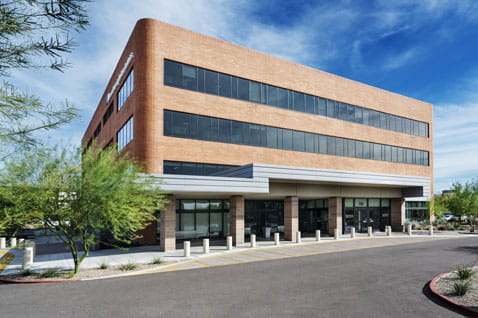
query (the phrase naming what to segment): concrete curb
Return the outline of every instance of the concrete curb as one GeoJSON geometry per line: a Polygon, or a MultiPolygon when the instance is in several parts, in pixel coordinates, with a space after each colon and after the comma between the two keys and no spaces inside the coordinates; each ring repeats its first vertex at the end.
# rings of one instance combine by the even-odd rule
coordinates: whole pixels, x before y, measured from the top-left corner
{"type": "Polygon", "coordinates": [[[18,280],[4,279],[0,279],[0,283],[9,284],[27,284],[46,283],[60,283],[75,282],[82,281],[80,280],[18,280]]]}
{"type": "MultiPolygon", "coordinates": [[[[453,272],[452,270],[451,272],[443,273],[435,277],[430,281],[429,286],[431,293],[436,297],[445,303],[452,308],[455,309],[459,310],[459,311],[470,315],[474,317],[478,315],[478,309],[475,309],[471,307],[463,305],[445,296],[437,291],[436,287],[436,283],[443,277],[453,272]]],[[[478,269],[478,266],[475,266],[474,269],[478,269]]]]}

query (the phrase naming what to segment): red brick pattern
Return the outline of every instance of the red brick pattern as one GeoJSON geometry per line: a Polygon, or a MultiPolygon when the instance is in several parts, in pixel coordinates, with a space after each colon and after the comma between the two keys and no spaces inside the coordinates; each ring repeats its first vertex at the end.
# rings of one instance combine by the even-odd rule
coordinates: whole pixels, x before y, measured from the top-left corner
{"type": "Polygon", "coordinates": [[[298,227],[299,201],[298,197],[293,196],[289,196],[284,199],[284,240],[296,241],[296,233],[299,229],[298,227]]]}
{"type": "Polygon", "coordinates": [[[244,230],[244,221],[245,205],[243,196],[230,196],[230,208],[229,212],[230,216],[230,234],[233,240],[233,244],[237,245],[241,245],[245,243],[244,230]]]}

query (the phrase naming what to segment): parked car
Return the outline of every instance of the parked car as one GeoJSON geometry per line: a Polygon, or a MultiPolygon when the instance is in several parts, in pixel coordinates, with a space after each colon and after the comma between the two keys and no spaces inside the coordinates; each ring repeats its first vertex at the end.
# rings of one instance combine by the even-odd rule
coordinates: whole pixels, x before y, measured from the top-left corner
{"type": "Polygon", "coordinates": [[[454,216],[452,212],[447,212],[443,213],[443,219],[449,222],[452,221],[456,221],[458,220],[456,216],[454,216]]]}

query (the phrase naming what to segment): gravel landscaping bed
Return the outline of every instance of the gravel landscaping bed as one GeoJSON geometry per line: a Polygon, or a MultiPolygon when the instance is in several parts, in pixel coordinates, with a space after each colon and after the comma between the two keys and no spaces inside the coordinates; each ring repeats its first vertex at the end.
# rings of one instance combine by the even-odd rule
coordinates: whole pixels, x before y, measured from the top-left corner
{"type": "Polygon", "coordinates": [[[468,307],[478,307],[478,268],[474,267],[475,273],[469,280],[470,286],[467,293],[463,296],[459,296],[455,295],[454,289],[453,285],[457,282],[460,282],[456,272],[452,272],[440,278],[436,283],[435,287],[438,292],[444,296],[458,303],[468,307]]]}
{"type": "Polygon", "coordinates": [[[134,264],[136,265],[134,269],[125,270],[124,268],[122,271],[121,266],[109,266],[105,269],[95,268],[97,269],[86,269],[82,270],[77,274],[73,278],[69,277],[71,271],[58,271],[54,276],[50,277],[40,277],[41,273],[32,272],[27,275],[18,274],[16,275],[1,276],[0,278],[4,279],[13,280],[36,281],[45,281],[68,280],[78,280],[95,278],[99,278],[129,273],[133,273],[137,271],[159,268],[173,263],[175,262],[163,262],[160,264],[134,264]]]}

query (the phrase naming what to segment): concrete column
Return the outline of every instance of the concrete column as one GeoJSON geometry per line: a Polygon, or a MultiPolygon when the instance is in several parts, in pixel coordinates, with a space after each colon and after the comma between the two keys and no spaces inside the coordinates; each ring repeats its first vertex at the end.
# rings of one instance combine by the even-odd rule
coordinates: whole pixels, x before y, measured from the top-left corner
{"type": "Polygon", "coordinates": [[[372,237],[373,235],[372,227],[370,226],[368,226],[367,230],[368,228],[368,237],[372,237]]]}
{"type": "Polygon", "coordinates": [[[280,245],[280,235],[277,231],[275,234],[274,232],[274,241],[275,245],[280,245]]]}
{"type": "Polygon", "coordinates": [[[184,257],[190,257],[190,241],[184,241],[184,257]]]}
{"type": "Polygon", "coordinates": [[[351,227],[351,238],[356,238],[355,227],[351,227]]]}
{"type": "Polygon", "coordinates": [[[4,237],[0,237],[0,249],[6,249],[6,238],[4,237]]]}
{"type": "Polygon", "coordinates": [[[203,238],[203,253],[205,254],[209,253],[210,249],[209,248],[209,239],[205,238],[204,240],[203,238]]]}
{"type": "Polygon", "coordinates": [[[320,241],[321,239],[321,231],[320,230],[316,230],[316,241],[320,241]]]}
{"type": "Polygon", "coordinates": [[[295,241],[296,239],[296,234],[298,230],[298,197],[293,196],[289,196],[284,199],[284,240],[295,241]]]}
{"type": "Polygon", "coordinates": [[[338,229],[334,229],[334,239],[337,240],[338,240],[340,236],[339,232],[340,233],[338,229]]]}
{"type": "Polygon", "coordinates": [[[251,234],[250,237],[250,244],[252,248],[255,248],[256,246],[256,236],[255,234],[251,234]]]}
{"type": "Polygon", "coordinates": [[[34,256],[33,253],[33,247],[27,247],[24,249],[23,258],[23,263],[22,267],[24,270],[32,268],[34,256]]]}
{"type": "Polygon", "coordinates": [[[164,209],[160,213],[160,249],[166,252],[169,251],[176,251],[176,234],[175,230],[176,226],[176,201],[174,195],[168,195],[167,199],[169,202],[165,204],[164,209]]]}
{"type": "Polygon", "coordinates": [[[16,237],[12,237],[10,240],[10,247],[13,248],[17,246],[17,239],[16,237]]]}
{"type": "Polygon", "coordinates": [[[233,248],[232,236],[227,236],[227,250],[232,250],[233,248]]]}
{"type": "Polygon", "coordinates": [[[301,233],[302,232],[298,231],[296,233],[296,243],[301,243],[301,233]]]}
{"type": "Polygon", "coordinates": [[[328,198],[328,221],[329,235],[335,235],[334,232],[337,228],[339,231],[339,235],[341,234],[343,225],[342,224],[342,198],[338,197],[328,198]]]}
{"type": "Polygon", "coordinates": [[[399,232],[402,230],[403,226],[405,223],[405,202],[402,198],[398,198],[396,199],[392,199],[391,202],[391,226],[393,231],[399,232]]]}
{"type": "Polygon", "coordinates": [[[230,233],[232,237],[233,242],[236,246],[244,244],[245,240],[244,229],[244,217],[245,211],[244,196],[231,196],[230,199],[230,233]]]}

